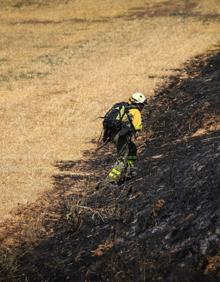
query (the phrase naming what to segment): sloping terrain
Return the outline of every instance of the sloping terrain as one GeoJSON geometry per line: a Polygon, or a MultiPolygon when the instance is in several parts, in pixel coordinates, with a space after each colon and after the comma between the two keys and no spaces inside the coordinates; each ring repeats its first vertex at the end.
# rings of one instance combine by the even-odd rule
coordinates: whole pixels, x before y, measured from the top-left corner
{"type": "Polygon", "coordinates": [[[113,0],[75,1],[8,0],[0,2],[0,125],[2,132],[0,139],[1,150],[0,167],[1,194],[0,199],[0,281],[220,281],[219,218],[219,96],[220,91],[219,78],[220,7],[218,0],[185,1],[113,0]],[[123,100],[136,90],[142,91],[148,95],[149,104],[144,113],[144,134],[139,144],[139,174],[137,178],[117,188],[113,187],[97,190],[97,184],[106,174],[114,160],[114,146],[95,151],[101,127],[100,117],[113,102],[123,100]]]}
{"type": "Polygon", "coordinates": [[[24,204],[36,201],[46,191],[54,191],[51,177],[57,170],[52,164],[59,160],[79,160],[83,158],[83,151],[96,148],[89,140],[97,137],[101,129],[98,117],[104,113],[113,102],[127,99],[132,92],[139,90],[150,96],[154,94],[154,88],[168,76],[176,72],[183,62],[196,55],[207,51],[220,41],[219,1],[161,1],[141,0],[119,1],[85,0],[75,1],[7,0],[0,3],[0,118],[1,136],[0,181],[1,185],[0,206],[1,220],[8,216],[11,210],[16,209],[18,204],[24,204]]]}
{"type": "Polygon", "coordinates": [[[47,196],[38,203],[17,212],[24,219],[6,230],[15,243],[5,253],[5,257],[10,257],[10,252],[17,253],[16,263],[9,260],[8,269],[4,268],[4,274],[11,278],[29,281],[182,281],[220,281],[220,139],[220,105],[219,101],[220,77],[220,52],[217,47],[215,51],[196,57],[191,61],[186,63],[183,69],[178,74],[167,79],[151,100],[144,114],[144,123],[148,137],[139,147],[139,173],[138,177],[118,187],[107,187],[96,191],[96,184],[100,179],[100,169],[104,172],[112,162],[112,148],[103,149],[97,154],[87,152],[87,161],[59,161],[56,165],[60,170],[60,174],[54,176],[54,184],[58,196],[51,199],[47,196]],[[13,275],[8,274],[14,269],[13,275]]]}

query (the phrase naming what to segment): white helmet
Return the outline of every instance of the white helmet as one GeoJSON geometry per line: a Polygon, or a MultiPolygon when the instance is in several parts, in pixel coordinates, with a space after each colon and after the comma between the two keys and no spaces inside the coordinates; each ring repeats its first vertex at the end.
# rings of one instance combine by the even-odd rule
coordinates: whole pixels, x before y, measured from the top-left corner
{"type": "Polygon", "coordinates": [[[142,104],[146,103],[146,97],[144,96],[145,95],[139,92],[135,92],[137,93],[132,94],[131,99],[130,97],[131,102],[139,104],[139,103],[142,104]]]}

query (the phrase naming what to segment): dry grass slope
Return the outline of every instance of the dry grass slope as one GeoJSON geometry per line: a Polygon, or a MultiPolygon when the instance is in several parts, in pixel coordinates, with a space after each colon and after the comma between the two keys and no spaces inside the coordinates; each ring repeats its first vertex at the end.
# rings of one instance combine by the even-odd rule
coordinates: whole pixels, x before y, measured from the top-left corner
{"type": "Polygon", "coordinates": [[[220,9],[218,1],[193,1],[194,5],[186,5],[187,1],[179,1],[173,2],[133,0],[128,2],[122,1],[81,1],[62,1],[56,6],[50,1],[1,1],[0,21],[0,103],[0,124],[3,133],[0,138],[1,151],[0,172],[1,189],[0,204],[0,214],[4,219],[17,205],[35,201],[43,192],[52,189],[51,176],[56,172],[52,164],[58,160],[74,160],[82,158],[82,152],[86,149],[94,149],[94,145],[89,141],[99,135],[100,123],[97,117],[103,114],[112,102],[127,98],[129,94],[136,90],[144,91],[148,96],[153,95],[155,87],[162,82],[164,78],[178,70],[184,61],[215,46],[220,39],[218,15],[220,9]]]}
{"type": "MultiPolygon", "coordinates": [[[[57,222],[62,221],[62,212],[69,206],[62,201],[71,192],[74,182],[75,195],[85,196],[86,188],[90,189],[96,175],[100,176],[100,162],[96,163],[94,173],[90,173],[90,166],[83,167],[89,156],[82,153],[86,150],[94,150],[95,144],[90,141],[99,135],[100,123],[97,117],[103,114],[111,103],[127,98],[130,93],[137,90],[144,92],[151,97],[168,76],[178,74],[184,62],[197,55],[216,48],[220,41],[220,5],[218,0],[184,1],[150,1],[138,0],[124,1],[98,0],[90,1],[86,0],[74,1],[7,0],[0,2],[0,120],[2,132],[0,139],[0,183],[1,187],[0,204],[0,214],[2,221],[13,216],[14,220],[2,223],[0,239],[8,251],[0,254],[5,276],[13,280],[16,273],[16,263],[10,253],[19,253],[21,245],[29,247],[39,243],[42,239],[53,235],[56,229],[57,222]],[[58,168],[74,166],[73,172],[60,175],[58,168]],[[3,226],[13,226],[9,230],[3,226]],[[79,170],[82,164],[83,171],[79,170]],[[56,210],[62,210],[61,214],[56,210]]],[[[199,136],[213,130],[211,121],[204,118],[205,132],[203,126],[192,134],[199,136]]],[[[98,156],[91,155],[94,159],[98,156]]],[[[213,115],[213,121],[217,116],[213,115]]]]}

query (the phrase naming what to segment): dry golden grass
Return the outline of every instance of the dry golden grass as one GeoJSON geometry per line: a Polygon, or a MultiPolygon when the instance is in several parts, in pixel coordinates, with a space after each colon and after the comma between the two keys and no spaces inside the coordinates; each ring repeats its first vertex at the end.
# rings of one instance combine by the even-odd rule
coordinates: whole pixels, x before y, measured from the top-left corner
{"type": "MultiPolygon", "coordinates": [[[[220,41],[220,22],[215,21],[205,22],[193,17],[138,17],[127,20],[121,16],[131,13],[131,8],[138,7],[148,8],[164,1],[150,1],[138,0],[126,1],[120,0],[116,1],[86,0],[70,1],[65,5],[52,6],[51,2],[46,6],[23,6],[19,8],[8,6],[0,11],[1,24],[0,29],[0,124],[2,131],[0,142],[1,149],[0,172],[1,193],[0,200],[0,216],[5,217],[19,203],[34,201],[45,191],[51,189],[52,185],[51,175],[57,172],[53,165],[56,160],[78,159],[82,158],[82,152],[86,149],[94,149],[95,145],[89,141],[93,138],[97,138],[101,128],[100,121],[97,117],[103,114],[113,102],[125,99],[134,91],[141,90],[149,96],[153,95],[156,85],[162,82],[165,77],[175,72],[185,61],[198,54],[207,51],[220,41]]],[[[199,5],[195,7],[194,11],[206,13],[213,11],[212,3],[216,6],[215,11],[220,8],[218,1],[200,1],[199,5]]]]}
{"type": "Polygon", "coordinates": [[[200,0],[198,3],[198,4],[195,10],[196,11],[200,12],[202,14],[219,14],[220,12],[220,5],[219,0],[208,0],[210,1],[204,0],[200,0]]]}

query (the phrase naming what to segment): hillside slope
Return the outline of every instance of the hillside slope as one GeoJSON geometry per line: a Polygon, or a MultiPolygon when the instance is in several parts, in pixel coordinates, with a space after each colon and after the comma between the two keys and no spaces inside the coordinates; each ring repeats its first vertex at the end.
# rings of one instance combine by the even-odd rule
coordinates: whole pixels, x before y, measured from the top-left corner
{"type": "Polygon", "coordinates": [[[1,152],[0,163],[0,183],[2,192],[0,196],[0,220],[4,220],[19,205],[37,201],[44,193],[53,191],[51,176],[57,171],[53,163],[60,160],[81,160],[84,150],[93,150],[96,146],[89,141],[100,133],[100,123],[97,117],[103,114],[113,102],[125,99],[134,91],[144,91],[148,97],[153,95],[155,86],[181,66],[184,61],[213,47],[220,39],[220,6],[218,0],[183,1],[143,0],[104,0],[71,0],[67,1],[49,0],[1,0],[0,5],[0,119],[0,126],[3,132],[0,137],[1,152]]]}
{"type": "Polygon", "coordinates": [[[186,281],[216,281],[220,280],[219,221],[219,79],[220,5],[218,0],[169,1],[157,0],[116,0],[69,0],[65,1],[51,0],[0,0],[0,125],[2,132],[0,139],[1,150],[0,165],[0,281],[186,281]],[[97,191],[97,184],[106,174],[114,159],[114,146],[95,152],[97,138],[100,133],[101,123],[97,117],[103,114],[113,102],[125,99],[136,90],[144,91],[150,100],[144,115],[145,132],[139,147],[139,174],[137,178],[117,188],[110,187],[97,191]]]}
{"type": "MultiPolygon", "coordinates": [[[[78,162],[65,161],[55,164],[60,170],[60,175],[54,176],[55,186],[58,191],[65,187],[68,192],[56,206],[55,200],[53,206],[60,209],[60,216],[52,223],[47,218],[55,212],[50,209],[42,224],[47,231],[53,228],[54,234],[33,247],[22,237],[23,243],[13,251],[18,253],[16,274],[29,281],[176,281],[205,281],[220,281],[220,139],[220,102],[219,98],[220,80],[220,52],[217,50],[194,58],[175,76],[170,77],[157,92],[144,113],[144,122],[147,133],[151,135],[139,149],[140,158],[139,163],[140,170],[137,178],[116,188],[111,186],[97,191],[95,184],[100,177],[100,167],[104,172],[112,161],[112,148],[103,150],[97,157],[87,152],[87,156],[90,160],[78,162]]],[[[39,207],[33,206],[28,212],[20,211],[25,216],[34,218],[37,210],[39,215],[39,207]]]]}

